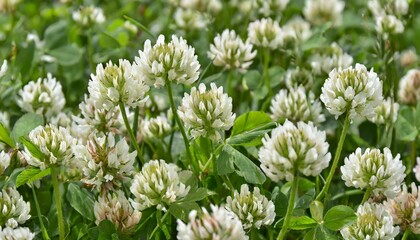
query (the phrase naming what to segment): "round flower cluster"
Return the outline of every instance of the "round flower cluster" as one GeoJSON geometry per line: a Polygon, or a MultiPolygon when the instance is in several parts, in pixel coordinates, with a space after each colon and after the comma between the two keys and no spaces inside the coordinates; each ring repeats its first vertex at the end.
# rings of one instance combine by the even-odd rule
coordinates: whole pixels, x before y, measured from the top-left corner
{"type": "Polygon", "coordinates": [[[305,5],[303,10],[303,14],[307,20],[314,24],[318,25],[323,24],[327,22],[331,22],[335,26],[341,24],[341,16],[344,9],[345,3],[339,0],[306,0],[305,5]]]}
{"type": "Polygon", "coordinates": [[[409,104],[416,105],[417,103],[420,99],[420,70],[416,69],[413,69],[408,71],[404,77],[400,80],[399,86],[399,90],[398,95],[400,102],[407,104],[409,104]]]}
{"type": "Polygon", "coordinates": [[[239,36],[237,36],[235,31],[227,29],[223,31],[221,35],[219,33],[214,39],[214,44],[210,44],[210,49],[207,54],[209,58],[213,60],[213,64],[216,66],[222,66],[228,69],[237,69],[242,72],[246,71],[252,63],[252,61],[256,55],[256,51],[252,51],[252,46],[248,39],[245,43],[239,36]]]}
{"type": "Polygon", "coordinates": [[[17,103],[25,112],[33,112],[42,115],[48,119],[60,113],[63,109],[65,105],[66,101],[63,93],[61,84],[48,72],[47,78],[40,78],[36,81],[31,81],[21,90],[18,92],[19,98],[17,99],[17,103]]]}
{"type": "Polygon", "coordinates": [[[90,98],[94,101],[97,108],[109,110],[115,108],[120,103],[133,107],[141,106],[146,101],[145,96],[149,89],[149,87],[141,80],[143,79],[135,63],[133,66],[128,60],[120,59],[118,67],[110,61],[104,68],[102,64],[98,64],[96,70],[96,75],[91,74],[91,79],[88,85],[88,90],[90,94],[90,98]]]}
{"type": "Polygon", "coordinates": [[[357,148],[356,151],[344,160],[344,164],[341,168],[342,178],[345,182],[346,186],[358,188],[372,191],[375,196],[382,194],[389,198],[392,198],[396,196],[405,177],[405,167],[400,159],[399,153],[394,159],[391,152],[388,148],[383,148],[383,153],[378,149],[366,149],[363,154],[361,148],[357,148]]]}
{"type": "Polygon", "coordinates": [[[73,20],[77,23],[84,27],[88,27],[93,25],[94,24],[100,24],[104,22],[105,21],[105,17],[101,8],[90,6],[84,7],[86,6],[81,6],[80,8],[72,13],[73,20]]]}
{"type": "Polygon", "coordinates": [[[159,138],[159,139],[164,137],[171,132],[171,126],[166,116],[156,116],[158,117],[148,119],[144,119],[141,123],[140,128],[142,130],[140,130],[143,135],[145,139],[150,140],[155,138],[159,138]]]}
{"type": "Polygon", "coordinates": [[[271,117],[275,122],[283,118],[287,119],[292,122],[297,122],[301,121],[306,122],[311,121],[316,125],[321,123],[326,120],[322,112],[321,103],[317,100],[312,92],[306,93],[304,86],[300,86],[295,88],[291,88],[290,91],[283,89],[272,99],[270,109],[272,113],[271,117]]]}
{"type": "Polygon", "coordinates": [[[307,123],[299,122],[296,125],[287,120],[283,124],[272,130],[271,137],[267,134],[262,140],[263,144],[258,154],[261,164],[261,168],[270,179],[275,182],[285,179],[288,181],[292,181],[295,175],[299,172],[306,176],[317,176],[321,171],[327,167],[332,156],[328,151],[329,145],[326,141],[326,133],[315,128],[312,122],[307,123]]]}
{"type": "Polygon", "coordinates": [[[395,123],[397,119],[398,116],[399,104],[395,102],[393,103],[392,104],[392,100],[389,96],[387,99],[382,102],[379,106],[374,109],[376,115],[368,119],[370,121],[377,124],[388,124],[395,123]]]}
{"type": "Polygon", "coordinates": [[[285,43],[286,41],[286,46],[288,45],[287,42],[302,42],[308,39],[311,35],[311,27],[309,23],[304,20],[300,17],[295,17],[289,21],[282,27],[283,33],[283,39],[285,43]]]}
{"type": "Polygon", "coordinates": [[[276,49],[282,45],[282,31],[280,27],[278,22],[269,18],[262,18],[264,19],[254,21],[249,24],[248,29],[248,38],[251,44],[255,45],[255,46],[273,49],[276,49]]]}
{"type": "Polygon", "coordinates": [[[391,34],[395,34],[402,33],[404,30],[404,26],[402,22],[397,18],[393,15],[383,15],[385,16],[380,16],[376,18],[376,31],[380,34],[386,34],[384,35],[391,34]]]}
{"type": "Polygon", "coordinates": [[[205,28],[208,22],[204,15],[201,13],[195,10],[188,8],[186,8],[178,7],[175,12],[174,15],[175,25],[176,23],[177,27],[186,31],[189,31],[193,29],[201,29],[205,28]]]}
{"type": "Polygon", "coordinates": [[[232,99],[227,94],[223,93],[223,87],[218,87],[213,83],[210,84],[211,90],[206,91],[206,87],[204,84],[200,84],[198,88],[194,87],[191,90],[191,95],[185,93],[178,111],[179,116],[189,131],[192,137],[196,138],[200,136],[206,136],[213,140],[221,140],[223,132],[231,128],[235,119],[236,115],[232,113],[232,99]]]}
{"type": "Polygon", "coordinates": [[[236,215],[230,212],[222,207],[211,205],[212,214],[211,214],[204,208],[202,208],[202,213],[200,217],[198,217],[198,213],[196,210],[192,210],[189,214],[189,224],[184,224],[181,220],[177,219],[177,228],[178,232],[177,237],[178,240],[210,239],[228,240],[231,239],[240,240],[244,240],[248,239],[242,226],[241,222],[236,215]]]}
{"type": "Polygon", "coordinates": [[[258,187],[254,187],[254,191],[251,193],[247,184],[243,184],[241,187],[240,193],[235,190],[233,198],[230,196],[227,197],[226,209],[232,212],[237,215],[242,222],[244,229],[248,229],[254,226],[258,229],[263,225],[271,225],[274,221],[276,215],[275,210],[274,204],[271,200],[269,201],[265,196],[260,194],[260,190],[258,187]]]}
{"type": "Polygon", "coordinates": [[[381,104],[383,99],[382,94],[382,83],[375,72],[367,70],[365,66],[361,64],[356,64],[355,68],[351,67],[344,69],[341,68],[332,70],[329,74],[329,78],[325,82],[322,88],[322,93],[320,98],[325,105],[328,111],[337,118],[342,114],[350,110],[350,119],[353,119],[357,116],[365,117],[367,118],[374,117],[375,113],[374,109],[381,104]]]}
{"type": "Polygon", "coordinates": [[[333,42],[330,46],[315,54],[310,57],[309,61],[311,66],[314,73],[318,74],[325,73],[329,73],[335,68],[347,68],[351,66],[353,59],[349,54],[345,53],[341,47],[337,43],[333,42]]]}
{"type": "Polygon", "coordinates": [[[146,40],[143,51],[139,50],[139,57],[135,57],[135,61],[138,65],[139,70],[146,83],[149,85],[153,85],[158,88],[163,87],[167,81],[182,84],[189,85],[198,80],[200,65],[195,54],[194,48],[188,45],[187,41],[172,34],[172,39],[169,43],[165,43],[165,37],[161,34],[152,48],[150,40],[146,40]]]}
{"type": "Polygon", "coordinates": [[[285,75],[285,83],[288,89],[296,88],[300,86],[304,86],[305,90],[310,90],[313,84],[313,77],[310,71],[307,70],[303,68],[298,67],[294,69],[288,69],[285,75]]]}
{"type": "Polygon", "coordinates": [[[151,160],[142,167],[142,171],[134,176],[130,190],[135,197],[133,204],[134,208],[141,211],[152,206],[157,206],[157,209],[165,211],[167,210],[167,205],[187,195],[190,189],[191,188],[180,182],[180,179],[178,173],[180,170],[175,164],[167,163],[163,160],[151,160]]]}
{"type": "Polygon", "coordinates": [[[19,224],[23,224],[31,217],[30,212],[30,203],[23,200],[23,198],[16,189],[12,188],[4,188],[0,193],[0,227],[5,227],[16,228],[19,224]]]}
{"type": "Polygon", "coordinates": [[[21,227],[15,228],[8,227],[4,228],[0,227],[0,239],[5,240],[30,240],[34,239],[35,235],[35,233],[32,233],[29,228],[25,227],[21,227]]]}

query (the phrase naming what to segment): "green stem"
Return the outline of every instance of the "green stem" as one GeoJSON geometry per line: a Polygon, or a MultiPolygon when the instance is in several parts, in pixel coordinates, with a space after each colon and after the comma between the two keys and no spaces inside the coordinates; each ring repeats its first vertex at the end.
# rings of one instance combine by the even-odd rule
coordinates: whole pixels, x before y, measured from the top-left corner
{"type": "Polygon", "coordinates": [[[368,188],[365,193],[363,198],[362,203],[363,204],[368,200],[371,194],[372,190],[372,188],[368,188]]]}
{"type": "Polygon", "coordinates": [[[343,197],[355,195],[359,195],[363,193],[364,192],[358,189],[355,190],[351,190],[344,192],[340,193],[336,195],[331,198],[332,201],[339,199],[343,197]]]}
{"type": "Polygon", "coordinates": [[[405,240],[409,238],[408,237],[410,233],[410,229],[408,226],[405,231],[403,236],[402,236],[401,240],[405,240]]]}
{"type": "Polygon", "coordinates": [[[161,226],[164,221],[166,218],[169,212],[170,211],[165,212],[165,213],[162,218],[161,213],[158,209],[156,213],[157,221],[157,225],[153,230],[149,238],[152,239],[152,237],[156,232],[159,229],[161,229],[161,226]]]}
{"type": "Polygon", "coordinates": [[[199,168],[198,164],[194,159],[191,153],[189,141],[185,131],[182,123],[179,118],[175,105],[173,97],[172,89],[171,84],[169,81],[165,81],[165,84],[166,88],[169,98],[170,104],[173,114],[173,116],[178,125],[179,128],[183,138],[186,150],[187,157],[190,162],[191,165],[193,170],[198,177],[199,172],[199,168]]]}
{"type": "Polygon", "coordinates": [[[277,240],[283,240],[287,232],[290,219],[292,215],[292,213],[294,209],[294,205],[297,192],[298,188],[299,178],[298,174],[296,174],[292,182],[292,188],[291,186],[289,201],[285,218],[283,223],[282,228],[277,238],[277,240]]]}
{"type": "Polygon", "coordinates": [[[41,217],[41,213],[39,205],[37,198],[37,196],[33,186],[31,186],[32,191],[35,205],[37,214],[39,220],[42,233],[43,237],[44,240],[50,240],[48,233],[45,227],[41,217]]]}
{"type": "Polygon", "coordinates": [[[119,102],[119,106],[127,131],[128,132],[130,137],[131,143],[135,148],[137,152],[138,159],[140,160],[140,166],[144,164],[144,161],[142,157],[142,153],[141,149],[140,149],[135,136],[132,130],[129,122],[127,116],[124,105],[122,102],[119,102]]]}
{"type": "Polygon", "coordinates": [[[350,123],[350,111],[347,111],[345,119],[344,124],[339,141],[333,163],[328,176],[325,184],[323,188],[316,198],[316,200],[320,201],[328,192],[330,185],[331,182],[337,167],[342,149],[347,133],[350,123]]]}
{"type": "Polygon", "coordinates": [[[65,227],[62,209],[61,196],[59,186],[58,178],[58,174],[59,168],[55,167],[52,167],[51,171],[51,175],[53,186],[53,191],[57,212],[57,216],[59,232],[59,239],[61,240],[65,239],[65,227]]]}

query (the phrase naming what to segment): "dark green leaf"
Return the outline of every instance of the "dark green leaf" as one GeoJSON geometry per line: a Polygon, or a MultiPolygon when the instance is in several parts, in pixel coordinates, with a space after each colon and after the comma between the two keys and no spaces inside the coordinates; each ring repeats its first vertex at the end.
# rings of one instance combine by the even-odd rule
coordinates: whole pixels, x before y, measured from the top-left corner
{"type": "Polygon", "coordinates": [[[32,67],[35,51],[35,44],[33,41],[29,42],[27,46],[20,49],[16,57],[16,63],[18,64],[16,67],[21,75],[23,79],[25,79],[24,83],[26,83],[28,79],[29,74],[32,67]]]}
{"type": "Polygon", "coordinates": [[[37,168],[30,168],[24,170],[17,176],[16,183],[16,187],[19,187],[25,184],[27,184],[31,183],[48,175],[51,173],[51,169],[50,168],[43,170],[41,170],[37,168]]]}
{"type": "Polygon", "coordinates": [[[297,216],[292,216],[290,219],[289,224],[289,228],[293,230],[303,230],[315,227],[317,224],[317,222],[313,219],[307,216],[303,216],[295,217],[297,216]]]}
{"type": "Polygon", "coordinates": [[[245,86],[251,90],[254,90],[258,88],[258,87],[261,82],[260,80],[262,77],[260,72],[256,70],[250,70],[246,72],[243,78],[244,83],[242,83],[247,85],[245,86]]]}
{"type": "Polygon", "coordinates": [[[273,191],[272,196],[272,201],[274,202],[276,215],[279,217],[283,217],[286,215],[288,204],[288,199],[286,195],[281,192],[279,187],[277,186],[276,186],[273,191]]]}
{"type": "Polygon", "coordinates": [[[89,220],[93,221],[95,220],[94,211],[94,202],[95,202],[94,198],[90,192],[87,189],[81,188],[76,184],[74,183],[70,183],[68,187],[67,196],[66,194],[67,199],[72,207],[84,217],[89,220]]]}
{"type": "Polygon", "coordinates": [[[80,61],[83,55],[84,50],[80,48],[74,44],[69,44],[71,45],[65,45],[50,51],[49,54],[54,57],[55,57],[58,63],[63,66],[68,66],[73,65],[80,61]]]}
{"type": "Polygon", "coordinates": [[[52,24],[48,26],[45,32],[44,36],[46,48],[51,49],[64,45],[66,42],[67,26],[67,22],[63,20],[52,24]]]}
{"type": "Polygon", "coordinates": [[[9,146],[13,148],[16,146],[14,142],[9,135],[8,131],[7,130],[0,121],[0,141],[5,143],[9,146]]]}
{"type": "Polygon", "coordinates": [[[177,201],[178,203],[185,202],[194,202],[199,201],[207,197],[207,196],[214,195],[215,193],[205,188],[199,188],[197,189],[189,192],[188,195],[181,199],[177,201]]]}
{"type": "Polygon", "coordinates": [[[411,121],[411,122],[402,115],[400,114],[398,117],[395,127],[396,129],[396,135],[397,139],[404,141],[410,142],[414,140],[417,136],[418,135],[418,131],[416,127],[416,126],[411,125],[415,122],[411,121]]]}
{"type": "Polygon", "coordinates": [[[229,145],[225,146],[230,149],[227,151],[233,153],[234,158],[233,162],[236,167],[236,168],[235,172],[240,176],[244,177],[245,179],[248,183],[257,184],[261,184],[265,182],[266,178],[264,174],[259,167],[254,164],[251,160],[240,152],[229,145]]]}
{"type": "Polygon", "coordinates": [[[353,209],[350,207],[342,205],[338,205],[331,208],[326,214],[324,218],[324,225],[328,228],[334,231],[340,230],[342,228],[353,223],[357,218],[356,214],[355,214],[353,209]]]}
{"type": "Polygon", "coordinates": [[[27,136],[32,130],[41,125],[44,125],[44,120],[42,116],[34,113],[27,113],[20,117],[14,125],[13,129],[11,134],[13,139],[17,142],[21,136],[27,136]]]}
{"type": "Polygon", "coordinates": [[[188,219],[188,215],[191,210],[195,210],[199,211],[200,209],[199,205],[195,202],[183,202],[181,203],[172,203],[169,208],[169,213],[171,213],[175,218],[180,219],[183,221],[187,221],[188,219]]]}
{"type": "Polygon", "coordinates": [[[221,154],[219,156],[216,160],[216,165],[217,171],[219,175],[224,175],[232,173],[235,170],[233,162],[234,157],[232,149],[226,145],[225,145],[222,150],[221,154]]]}

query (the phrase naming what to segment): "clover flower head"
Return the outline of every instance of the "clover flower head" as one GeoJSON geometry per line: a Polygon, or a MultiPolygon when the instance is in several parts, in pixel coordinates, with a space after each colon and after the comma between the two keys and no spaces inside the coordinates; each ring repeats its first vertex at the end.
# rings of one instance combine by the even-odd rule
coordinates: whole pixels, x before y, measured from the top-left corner
{"type": "Polygon", "coordinates": [[[227,197],[227,203],[225,208],[230,211],[237,215],[242,222],[244,229],[248,229],[254,226],[258,229],[263,225],[270,225],[274,222],[275,216],[275,210],[274,203],[270,200],[260,193],[260,189],[258,187],[254,187],[254,191],[250,192],[247,184],[242,184],[240,192],[236,191],[235,190],[233,198],[230,196],[227,197]]]}
{"type": "Polygon", "coordinates": [[[322,170],[328,167],[331,155],[328,151],[329,145],[326,141],[326,133],[317,129],[312,122],[307,123],[299,122],[295,124],[287,120],[283,124],[272,130],[271,137],[267,134],[262,140],[263,145],[260,149],[258,154],[261,164],[261,168],[264,172],[272,181],[277,182],[284,179],[288,181],[292,181],[294,177],[298,172],[306,176],[315,176],[321,173],[322,170]]]}
{"type": "Polygon", "coordinates": [[[100,24],[104,22],[105,21],[105,17],[101,8],[92,6],[80,6],[80,8],[72,13],[73,20],[80,25],[84,27],[88,27],[93,25],[96,24],[100,24]]]}
{"type": "Polygon", "coordinates": [[[96,75],[92,74],[88,86],[88,90],[92,99],[95,103],[97,108],[108,110],[116,107],[120,103],[133,107],[140,106],[147,100],[145,96],[149,89],[149,87],[143,82],[141,73],[138,71],[138,67],[134,64],[133,66],[128,60],[120,59],[119,61],[119,65],[115,65],[110,61],[104,68],[102,64],[98,64],[96,70],[96,75]]]}
{"type": "Polygon", "coordinates": [[[208,57],[212,60],[215,66],[222,66],[227,69],[237,69],[242,72],[246,71],[252,63],[256,55],[256,51],[252,51],[252,46],[248,40],[244,41],[238,36],[234,30],[230,30],[226,29],[222,33],[217,35],[214,39],[214,44],[210,44],[210,49],[207,53],[208,57]]]}
{"type": "Polygon", "coordinates": [[[28,164],[43,169],[54,166],[59,166],[68,164],[74,156],[72,148],[77,145],[77,140],[71,136],[67,129],[62,127],[58,127],[52,124],[49,124],[45,126],[39,126],[32,130],[29,134],[29,139],[40,151],[44,155],[43,159],[39,159],[38,156],[33,156],[27,148],[22,152],[28,164]]]}
{"type": "Polygon", "coordinates": [[[307,70],[303,68],[297,67],[293,69],[288,69],[285,75],[285,83],[287,88],[289,89],[296,88],[300,86],[302,86],[307,90],[311,89],[311,88],[313,84],[313,77],[310,71],[307,70]]]}
{"type": "Polygon", "coordinates": [[[196,210],[192,210],[189,214],[189,222],[186,224],[181,221],[182,220],[177,219],[177,232],[178,230],[177,239],[180,240],[210,239],[228,240],[230,239],[241,240],[247,240],[248,238],[245,234],[244,230],[242,227],[242,223],[236,215],[222,207],[210,205],[212,212],[210,213],[204,208],[202,208],[202,213],[200,216],[196,210]]]}
{"type": "Polygon", "coordinates": [[[398,34],[403,32],[404,30],[404,26],[401,20],[400,20],[393,15],[382,15],[384,16],[380,16],[376,17],[376,28],[375,28],[378,33],[384,35],[386,39],[389,34],[398,34]]]}
{"type": "Polygon", "coordinates": [[[9,154],[8,153],[4,151],[0,151],[0,174],[1,176],[8,167],[9,167],[11,159],[9,154]]]}
{"type": "Polygon", "coordinates": [[[30,240],[34,239],[35,235],[35,233],[32,233],[29,228],[25,227],[20,227],[14,228],[8,227],[2,228],[0,225],[0,239],[5,240],[30,240]]]}
{"type": "Polygon", "coordinates": [[[248,26],[248,38],[250,43],[258,47],[270,48],[271,49],[276,49],[283,44],[282,39],[282,35],[283,33],[280,27],[278,22],[270,18],[264,18],[250,23],[248,26]]]}
{"type": "Polygon", "coordinates": [[[15,11],[20,2],[20,0],[3,0],[0,5],[0,12],[2,12],[11,13],[15,11]]]}
{"type": "Polygon", "coordinates": [[[400,65],[403,67],[407,67],[417,62],[418,62],[418,57],[415,49],[410,49],[412,48],[405,50],[400,54],[400,65]]]}
{"type": "Polygon", "coordinates": [[[185,93],[178,111],[179,116],[189,131],[192,137],[196,138],[200,136],[206,136],[213,140],[217,141],[221,139],[223,132],[231,128],[235,119],[236,115],[232,113],[232,99],[227,94],[223,93],[223,87],[218,87],[213,83],[211,83],[210,88],[207,92],[205,84],[200,84],[198,88],[193,87],[190,94],[185,93]]]}
{"type": "Polygon", "coordinates": [[[123,191],[118,190],[114,192],[112,191],[106,193],[98,198],[98,199],[94,204],[94,214],[96,219],[95,222],[98,226],[101,221],[105,220],[109,220],[122,232],[128,233],[132,231],[134,227],[138,224],[140,220],[142,215],[139,211],[134,209],[129,201],[126,197],[123,191]]]}
{"type": "Polygon", "coordinates": [[[368,3],[368,7],[369,9],[372,13],[374,17],[376,17],[391,14],[389,15],[394,15],[398,17],[402,17],[402,16],[407,14],[409,9],[409,2],[406,0],[388,0],[384,1],[380,0],[369,0],[368,3]]]}
{"type": "Polygon", "coordinates": [[[289,3],[289,0],[256,0],[258,4],[259,8],[258,12],[266,17],[268,17],[271,15],[279,14],[280,13],[286,8],[288,3],[289,3]]]}
{"type": "Polygon", "coordinates": [[[393,218],[394,224],[399,225],[402,231],[404,231],[408,228],[415,234],[420,234],[420,193],[419,195],[420,188],[415,183],[411,183],[411,192],[408,191],[408,187],[404,184],[401,190],[398,194],[394,199],[388,199],[384,204],[386,208],[393,218]]]}
{"type": "Polygon", "coordinates": [[[175,12],[174,15],[175,24],[176,24],[178,28],[189,31],[193,29],[202,29],[206,27],[208,22],[204,15],[196,10],[183,8],[182,7],[178,7],[175,12]]]}
{"type": "Polygon", "coordinates": [[[335,68],[346,68],[350,67],[353,62],[353,58],[349,54],[345,53],[341,47],[337,43],[333,42],[330,46],[315,54],[310,57],[309,61],[311,66],[314,73],[319,74],[325,73],[329,73],[335,68]]]}
{"type": "Polygon", "coordinates": [[[147,119],[142,120],[140,127],[142,135],[143,133],[144,138],[150,140],[156,138],[162,138],[169,134],[171,130],[171,126],[169,121],[167,117],[165,116],[156,116],[158,117],[147,119]]]}
{"type": "Polygon", "coordinates": [[[151,160],[144,165],[141,171],[134,176],[130,190],[135,197],[132,203],[134,208],[141,211],[152,206],[156,206],[158,210],[166,211],[168,205],[187,195],[190,189],[190,187],[180,182],[179,174],[180,168],[174,164],[165,162],[164,160],[151,160]]]}
{"type": "Polygon", "coordinates": [[[186,40],[181,37],[179,38],[172,34],[172,40],[168,43],[165,42],[165,37],[161,34],[157,40],[156,44],[152,47],[150,40],[146,40],[144,44],[144,49],[139,51],[139,57],[134,58],[136,63],[137,63],[139,70],[143,76],[146,83],[150,85],[153,85],[158,88],[162,87],[167,83],[173,82],[179,84],[190,85],[198,80],[200,65],[197,59],[194,48],[188,45],[186,40]]]}
{"type": "Polygon", "coordinates": [[[394,227],[392,217],[384,207],[382,204],[379,204],[367,202],[358,207],[356,214],[358,219],[351,225],[344,228],[340,231],[341,234],[345,240],[368,239],[385,239],[389,240],[393,239],[398,235],[399,231],[399,227],[394,227]]]}
{"type": "Polygon", "coordinates": [[[405,167],[400,159],[400,155],[398,153],[394,159],[391,152],[388,148],[384,148],[382,153],[379,149],[367,149],[362,153],[361,148],[357,148],[356,151],[344,160],[344,164],[341,168],[342,178],[345,182],[346,186],[358,188],[365,190],[371,189],[374,196],[378,196],[382,194],[389,198],[394,198],[399,191],[400,187],[404,180],[405,176],[405,167]]]}
{"type": "Polygon", "coordinates": [[[206,12],[212,13],[216,13],[220,11],[222,8],[222,4],[220,0],[169,0],[170,3],[175,6],[178,7],[182,8],[196,11],[205,13],[206,12]]]}
{"type": "Polygon", "coordinates": [[[92,185],[100,189],[101,188],[106,190],[115,188],[113,186],[120,186],[122,181],[127,181],[129,176],[135,173],[133,165],[137,155],[137,151],[129,152],[129,146],[124,138],[121,139],[117,142],[114,135],[109,132],[107,136],[102,134],[92,133],[86,145],[81,145],[76,148],[74,152],[77,159],[79,159],[84,163],[82,168],[83,174],[82,181],[87,184],[92,185]]]}
{"type": "Polygon", "coordinates": [[[399,104],[395,102],[393,103],[392,104],[392,100],[389,96],[387,99],[382,102],[379,106],[374,109],[376,115],[368,119],[370,121],[377,124],[388,124],[395,123],[397,119],[398,116],[399,104]]]}
{"type": "Polygon", "coordinates": [[[417,103],[420,99],[420,70],[416,69],[410,69],[403,77],[400,81],[399,86],[398,96],[401,103],[416,105],[417,103]]]}
{"type": "Polygon", "coordinates": [[[329,73],[329,77],[325,82],[322,88],[322,93],[320,97],[321,101],[325,104],[327,110],[337,118],[342,114],[350,110],[350,119],[353,119],[357,116],[369,118],[375,115],[374,109],[381,104],[383,99],[382,94],[382,83],[375,72],[367,70],[365,66],[361,64],[356,64],[355,68],[351,67],[344,69],[334,69],[329,73]]]}
{"type": "Polygon", "coordinates": [[[284,34],[283,39],[284,42],[292,41],[297,42],[302,42],[308,39],[311,35],[311,27],[309,23],[301,18],[302,17],[294,17],[285,24],[282,29],[284,34]]]}
{"type": "Polygon", "coordinates": [[[331,22],[335,26],[339,25],[341,22],[342,13],[344,9],[345,3],[339,0],[306,0],[305,5],[303,10],[303,14],[307,20],[313,24],[318,25],[323,24],[327,22],[331,22]]]}
{"type": "Polygon", "coordinates": [[[4,188],[0,193],[0,210],[1,208],[0,217],[0,227],[5,227],[16,228],[19,224],[23,224],[31,217],[30,212],[30,203],[23,200],[23,198],[16,189],[12,188],[4,188]]]}
{"type": "Polygon", "coordinates": [[[325,121],[325,117],[322,113],[321,103],[317,100],[312,92],[306,93],[305,89],[302,85],[298,87],[294,87],[289,90],[283,89],[272,99],[270,109],[272,113],[271,118],[275,121],[285,118],[292,122],[298,122],[300,121],[307,122],[311,121],[315,124],[319,124],[325,121]]]}
{"type": "Polygon", "coordinates": [[[56,115],[61,112],[65,105],[66,101],[63,93],[61,84],[49,72],[46,78],[38,78],[37,82],[31,81],[26,85],[25,85],[23,89],[19,91],[17,103],[24,111],[29,112],[33,112],[44,116],[48,119],[56,115]]]}

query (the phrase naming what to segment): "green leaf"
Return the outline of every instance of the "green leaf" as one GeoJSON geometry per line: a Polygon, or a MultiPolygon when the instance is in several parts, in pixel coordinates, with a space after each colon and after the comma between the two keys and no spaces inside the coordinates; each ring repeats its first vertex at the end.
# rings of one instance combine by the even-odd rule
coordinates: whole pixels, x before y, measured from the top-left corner
{"type": "Polygon", "coordinates": [[[227,147],[229,152],[233,153],[234,158],[233,162],[237,169],[235,171],[238,175],[244,177],[244,178],[248,183],[257,184],[261,184],[265,182],[266,178],[264,174],[259,167],[254,164],[250,159],[237,150],[231,146],[226,144],[226,148],[227,147]]]}
{"type": "Polygon", "coordinates": [[[67,33],[67,22],[64,20],[57,22],[50,25],[46,28],[44,36],[45,44],[46,48],[51,49],[64,45],[66,43],[67,33]]]}
{"type": "Polygon", "coordinates": [[[322,225],[318,225],[318,226],[311,230],[307,232],[304,237],[304,240],[320,240],[318,239],[327,240],[334,240],[339,239],[334,235],[327,229],[322,225]]]}
{"type": "Polygon", "coordinates": [[[50,168],[44,169],[46,170],[41,170],[37,168],[30,168],[24,170],[17,176],[16,183],[16,187],[19,187],[25,184],[28,184],[33,182],[44,177],[49,175],[51,173],[51,169],[50,168]]]}
{"type": "Polygon", "coordinates": [[[54,57],[55,57],[58,63],[63,66],[70,66],[75,64],[79,62],[83,56],[84,50],[80,48],[76,45],[75,44],[71,44],[69,45],[65,45],[50,51],[49,54],[54,57]]]}
{"type": "Polygon", "coordinates": [[[289,224],[289,228],[293,230],[303,230],[315,227],[316,225],[317,227],[317,222],[313,219],[307,216],[303,216],[295,217],[297,216],[292,216],[290,219],[289,224]]]}
{"type": "Polygon", "coordinates": [[[76,184],[74,183],[70,183],[68,187],[67,196],[66,194],[67,199],[72,207],[79,213],[88,220],[93,221],[95,220],[94,211],[94,202],[95,202],[94,198],[90,192],[86,189],[82,188],[76,184]]]}
{"type": "Polygon", "coordinates": [[[310,203],[310,212],[313,219],[320,223],[323,221],[323,216],[324,206],[322,202],[316,200],[310,203]]]}
{"type": "Polygon", "coordinates": [[[109,34],[105,32],[101,32],[99,39],[99,43],[101,47],[106,48],[119,48],[120,46],[120,44],[117,39],[116,39],[112,36],[109,34]]]}
{"type": "Polygon", "coordinates": [[[324,225],[328,228],[334,231],[337,231],[348,225],[352,224],[355,220],[356,221],[357,217],[352,208],[347,206],[342,205],[338,205],[331,208],[326,214],[324,218],[324,225]]]}
{"type": "Polygon", "coordinates": [[[245,89],[248,89],[253,90],[257,89],[261,82],[260,80],[262,77],[260,72],[256,70],[249,70],[244,74],[243,81],[243,85],[245,85],[245,89]]]}
{"type": "Polygon", "coordinates": [[[226,145],[225,145],[222,150],[222,151],[219,156],[216,160],[216,165],[217,171],[219,175],[226,175],[231,173],[235,170],[233,162],[234,157],[232,149],[226,145]]]}
{"type": "Polygon", "coordinates": [[[0,141],[5,143],[9,146],[13,148],[16,146],[14,142],[9,135],[8,131],[7,130],[0,121],[0,141]]]}
{"type": "MultiPolygon", "coordinates": [[[[29,80],[28,77],[34,61],[33,61],[35,53],[35,43],[32,41],[28,43],[27,47],[24,47],[20,49],[19,50],[18,54],[17,54],[15,63],[17,64],[16,67],[18,71],[21,75],[23,79],[28,80],[29,80]]],[[[23,82],[26,84],[26,81],[23,82]]]]}
{"type": "Polygon", "coordinates": [[[21,141],[31,154],[34,157],[40,160],[44,160],[45,156],[39,149],[38,147],[29,140],[24,137],[20,137],[19,140],[21,141]]]}
{"type": "Polygon", "coordinates": [[[418,131],[416,127],[412,125],[413,121],[409,121],[406,117],[401,114],[398,117],[395,128],[396,128],[396,138],[400,140],[409,142],[414,141],[418,134],[418,131]]]}
{"type": "Polygon", "coordinates": [[[199,201],[207,197],[207,196],[214,195],[215,193],[205,188],[198,188],[197,190],[191,191],[183,198],[177,201],[178,203],[185,202],[194,202],[199,201]]]}
{"type": "Polygon", "coordinates": [[[281,189],[277,186],[273,189],[272,198],[273,203],[274,201],[276,216],[280,217],[284,217],[286,215],[288,204],[288,199],[286,195],[279,190],[281,189]]]}
{"type": "Polygon", "coordinates": [[[259,145],[261,144],[261,140],[264,135],[272,130],[276,125],[274,122],[270,122],[260,127],[258,127],[254,129],[234,136],[230,138],[229,138],[227,142],[231,145],[236,146],[254,146],[259,145]]]}
{"type": "Polygon", "coordinates": [[[252,130],[258,127],[272,122],[272,120],[270,116],[266,113],[261,111],[251,111],[249,112],[244,114],[238,117],[235,121],[233,125],[231,136],[234,136],[244,132],[252,130]]]}
{"type": "Polygon", "coordinates": [[[32,130],[41,125],[44,125],[44,120],[42,116],[34,113],[27,113],[20,117],[15,123],[11,134],[16,143],[20,138],[22,136],[27,136],[32,130]]]}
{"type": "Polygon", "coordinates": [[[183,202],[181,203],[172,203],[170,206],[168,211],[172,214],[175,218],[180,219],[185,222],[186,221],[188,220],[188,215],[190,211],[195,210],[199,211],[200,210],[200,206],[195,202],[183,202]]]}

